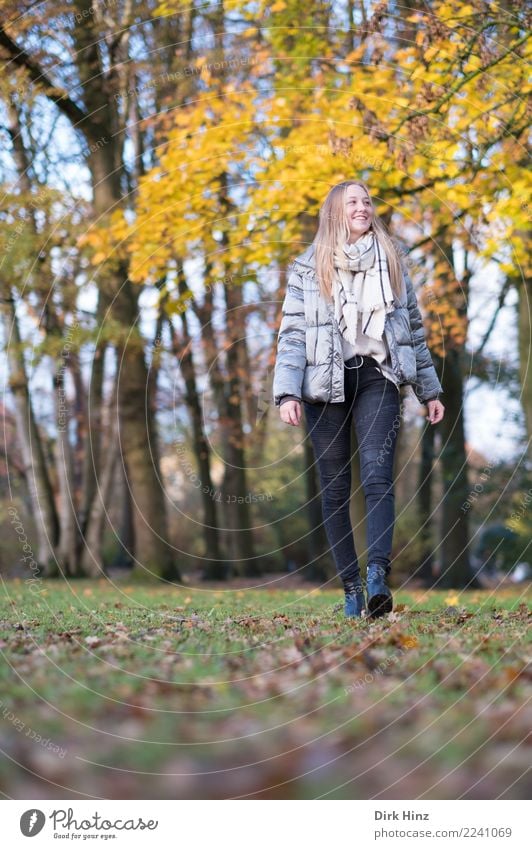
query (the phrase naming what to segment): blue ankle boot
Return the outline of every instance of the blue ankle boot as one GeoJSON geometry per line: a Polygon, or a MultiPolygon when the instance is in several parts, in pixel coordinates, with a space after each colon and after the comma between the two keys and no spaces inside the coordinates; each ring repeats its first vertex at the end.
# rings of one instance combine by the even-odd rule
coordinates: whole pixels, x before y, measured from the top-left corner
{"type": "Polygon", "coordinates": [[[345,598],[344,613],[347,618],[357,618],[365,616],[367,609],[366,599],[363,590],[362,589],[352,592],[345,592],[345,598]]]}
{"type": "Polygon", "coordinates": [[[375,564],[367,567],[367,584],[368,606],[369,616],[373,618],[381,617],[392,611],[393,605],[393,600],[391,592],[386,583],[386,570],[382,566],[375,564]]]}

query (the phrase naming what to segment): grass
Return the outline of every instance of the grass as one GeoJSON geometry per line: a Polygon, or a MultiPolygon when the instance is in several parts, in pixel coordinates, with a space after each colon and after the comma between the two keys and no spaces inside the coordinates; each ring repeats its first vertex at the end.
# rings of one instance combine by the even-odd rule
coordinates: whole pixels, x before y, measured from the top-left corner
{"type": "Polygon", "coordinates": [[[0,738],[5,757],[0,765],[0,791],[9,798],[393,798],[525,798],[530,755],[526,740],[531,726],[530,611],[522,586],[492,593],[396,592],[394,613],[376,622],[344,620],[339,590],[249,590],[115,585],[105,582],[5,581],[0,607],[0,645],[4,660],[0,675],[0,738]]]}

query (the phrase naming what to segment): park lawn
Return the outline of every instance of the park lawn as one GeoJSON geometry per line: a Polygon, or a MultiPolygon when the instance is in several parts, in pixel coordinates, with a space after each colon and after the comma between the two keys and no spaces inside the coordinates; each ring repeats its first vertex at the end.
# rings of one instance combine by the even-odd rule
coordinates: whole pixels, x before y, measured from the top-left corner
{"type": "Polygon", "coordinates": [[[81,581],[72,582],[4,580],[0,611],[0,643],[3,659],[0,674],[0,790],[7,798],[234,798],[351,799],[528,798],[532,676],[530,662],[530,597],[522,586],[493,592],[396,592],[394,613],[376,622],[344,620],[339,589],[257,590],[195,588],[81,581]]]}

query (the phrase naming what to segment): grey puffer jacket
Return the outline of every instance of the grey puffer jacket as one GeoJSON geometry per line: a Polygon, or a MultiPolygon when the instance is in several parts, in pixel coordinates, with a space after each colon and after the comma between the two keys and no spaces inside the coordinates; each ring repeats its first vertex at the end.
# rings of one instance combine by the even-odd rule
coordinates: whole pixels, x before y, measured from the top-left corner
{"type": "MultiPolygon", "coordinates": [[[[312,244],[289,265],[286,293],[282,308],[282,319],[278,335],[277,350],[273,381],[274,405],[279,406],[284,395],[310,402],[344,402],[344,364],[340,331],[334,315],[334,306],[321,296],[317,282],[314,258],[314,245],[312,244]]],[[[412,283],[403,259],[406,254],[405,244],[395,241],[403,269],[404,287],[399,299],[394,295],[395,309],[385,315],[384,332],[385,345],[390,355],[392,367],[400,385],[410,383],[420,403],[436,398],[443,392],[426,343],[423,324],[412,283]]]]}

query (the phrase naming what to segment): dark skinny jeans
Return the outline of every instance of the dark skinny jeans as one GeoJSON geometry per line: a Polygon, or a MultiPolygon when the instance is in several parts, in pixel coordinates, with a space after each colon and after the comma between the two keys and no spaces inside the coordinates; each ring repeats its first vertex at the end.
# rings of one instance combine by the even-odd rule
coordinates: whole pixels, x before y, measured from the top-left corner
{"type": "Polygon", "coordinates": [[[320,479],[323,517],[327,536],[339,576],[346,592],[361,586],[359,566],[350,518],[351,472],[351,420],[353,419],[357,437],[361,480],[366,503],[368,564],[380,564],[389,575],[395,515],[393,481],[393,468],[397,433],[400,422],[400,394],[397,386],[381,374],[375,359],[356,355],[344,363],[345,402],[310,403],[303,401],[308,430],[313,446],[320,479]]]}

